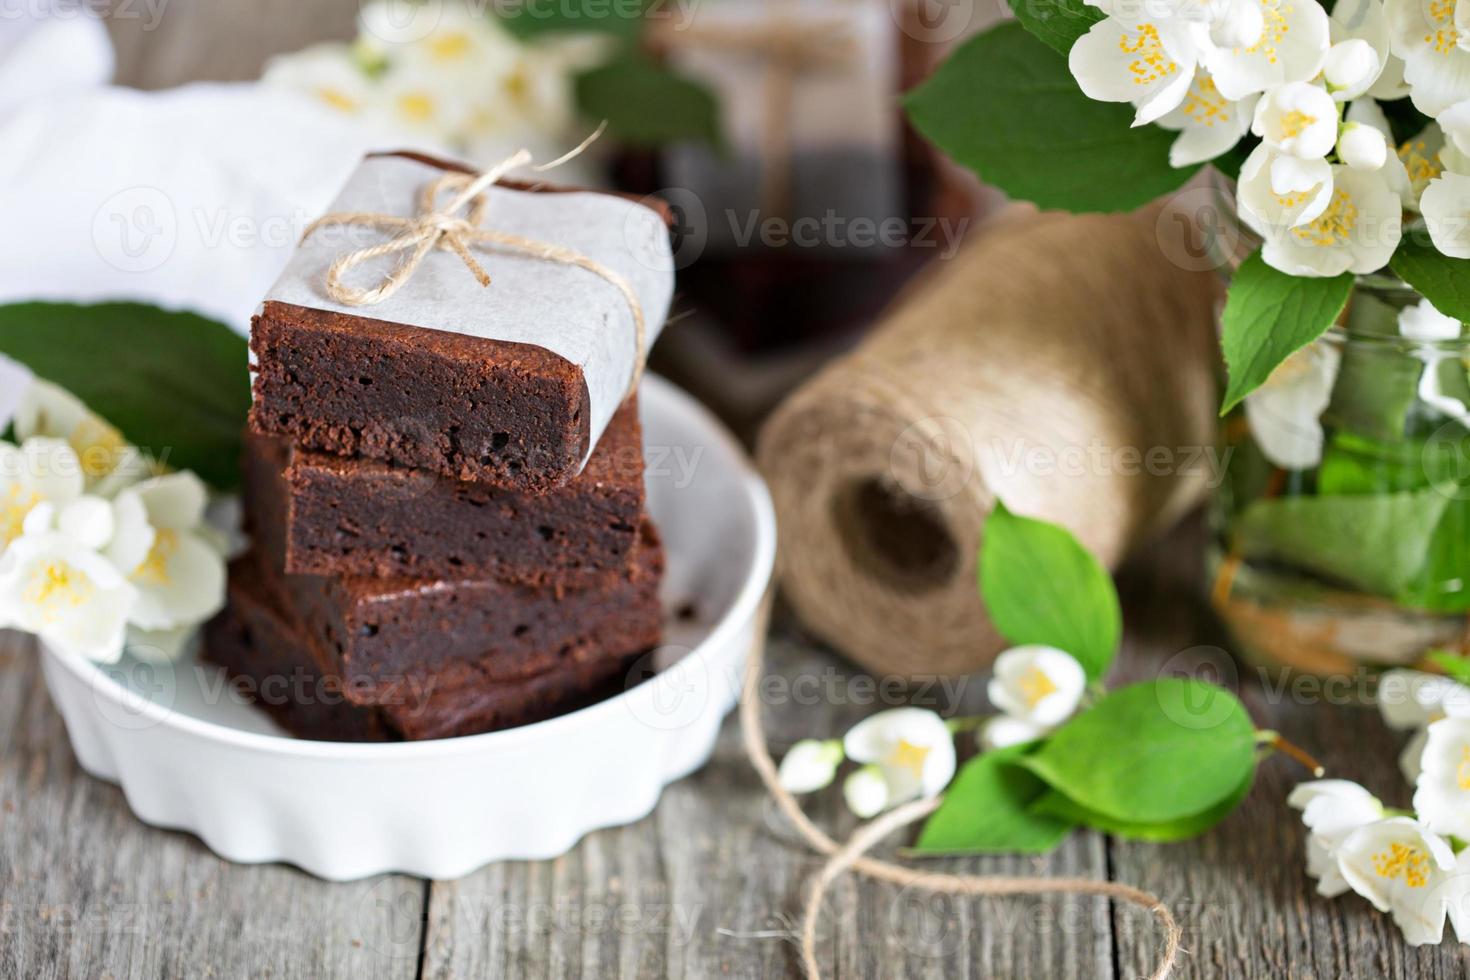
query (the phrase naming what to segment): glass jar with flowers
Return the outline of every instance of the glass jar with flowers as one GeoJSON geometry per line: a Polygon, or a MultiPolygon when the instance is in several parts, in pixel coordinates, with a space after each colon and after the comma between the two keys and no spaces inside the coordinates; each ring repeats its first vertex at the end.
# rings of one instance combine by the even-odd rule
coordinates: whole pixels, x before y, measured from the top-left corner
{"type": "Polygon", "coordinates": [[[908,98],[909,113],[920,131],[987,181],[1043,207],[1089,212],[1131,209],[1185,187],[1206,165],[1222,178],[1243,259],[1225,264],[1230,281],[1219,328],[1228,377],[1222,408],[1230,465],[1218,498],[1214,599],[1247,657],[1324,674],[1413,661],[1470,643],[1470,288],[1470,0],[1305,0],[1011,0],[1016,19],[976,36],[908,98]]]}

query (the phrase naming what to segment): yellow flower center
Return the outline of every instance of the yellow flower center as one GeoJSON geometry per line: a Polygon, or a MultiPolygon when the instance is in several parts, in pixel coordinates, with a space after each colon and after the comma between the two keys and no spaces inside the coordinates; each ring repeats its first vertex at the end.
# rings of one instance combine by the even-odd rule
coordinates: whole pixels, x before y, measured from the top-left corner
{"type": "Polygon", "coordinates": [[[142,584],[157,586],[166,586],[172,581],[169,569],[169,562],[177,551],[179,546],[178,532],[170,529],[162,529],[156,532],[154,541],[146,558],[130,576],[133,580],[142,584]]]}
{"type": "Polygon", "coordinates": [[[1165,52],[1157,29],[1153,24],[1143,23],[1134,30],[1120,35],[1119,46],[1123,53],[1136,56],[1129,62],[1128,69],[1135,85],[1150,85],[1178,72],[1179,66],[1165,52]]]}
{"type": "Polygon", "coordinates": [[[1059,690],[1057,686],[1047,674],[1037,667],[1030,667],[1020,677],[1017,683],[1028,707],[1033,708],[1043,699],[1059,690]]]}
{"type": "Polygon", "coordinates": [[[1359,217],[1359,211],[1349,195],[1339,188],[1334,193],[1328,206],[1320,216],[1309,224],[1292,230],[1293,234],[1304,244],[1322,247],[1341,246],[1348,241],[1359,217]]]}
{"type": "Polygon", "coordinates": [[[1293,138],[1299,136],[1310,126],[1316,123],[1316,117],[1297,110],[1291,110],[1281,116],[1282,138],[1293,138]]]}
{"type": "Polygon", "coordinates": [[[95,587],[88,577],[65,561],[51,560],[43,564],[32,577],[23,594],[24,602],[38,609],[44,622],[54,623],[64,609],[80,607],[95,594],[95,587]]]}
{"type": "MultiPolygon", "coordinates": [[[[1290,25],[1287,17],[1295,11],[1293,5],[1275,0],[1267,0],[1262,5],[1264,25],[1260,39],[1252,46],[1243,51],[1248,54],[1260,54],[1265,56],[1269,64],[1276,64],[1279,56],[1279,46],[1290,32],[1290,25]]],[[[1239,48],[1236,53],[1241,53],[1239,48]]]]}
{"type": "Polygon", "coordinates": [[[1187,96],[1182,108],[1188,118],[1199,125],[1211,127],[1225,118],[1228,112],[1230,103],[1220,95],[1213,79],[1207,76],[1199,76],[1187,96]]]}
{"type": "Polygon", "coordinates": [[[79,458],[85,478],[91,482],[111,474],[121,459],[128,445],[117,429],[97,418],[84,418],[75,427],[66,440],[79,458]]]}
{"type": "Polygon", "coordinates": [[[1424,43],[1429,44],[1435,54],[1448,55],[1457,48],[1459,41],[1459,31],[1455,24],[1456,0],[1429,0],[1424,7],[1425,15],[1429,22],[1430,31],[1423,36],[1424,43]]]}
{"type": "Polygon", "coordinates": [[[899,768],[906,768],[918,776],[922,774],[923,766],[929,750],[925,747],[916,745],[905,740],[900,740],[893,750],[888,761],[891,766],[899,768]]]}
{"type": "Polygon", "coordinates": [[[433,100],[429,95],[421,92],[411,92],[400,96],[397,101],[397,107],[400,113],[413,122],[426,122],[432,118],[435,110],[433,100]]]}
{"type": "Polygon", "coordinates": [[[1456,770],[1457,784],[1462,791],[1470,791],[1470,745],[1462,747],[1461,760],[1456,770]]]}
{"type": "Polygon", "coordinates": [[[359,107],[358,102],[347,95],[340,90],[329,86],[321,86],[316,91],[317,97],[331,107],[341,112],[352,113],[357,111],[359,107]]]}
{"type": "Polygon", "coordinates": [[[427,42],[431,58],[440,62],[447,62],[457,60],[464,57],[470,53],[472,46],[471,38],[465,32],[451,32],[432,39],[427,42]]]}
{"type": "Polygon", "coordinates": [[[22,487],[19,483],[12,483],[0,501],[0,551],[21,535],[26,516],[43,499],[39,493],[22,487]]]}
{"type": "Polygon", "coordinates": [[[530,90],[530,83],[523,69],[518,69],[510,75],[503,81],[503,88],[508,98],[519,106],[525,106],[530,90]]]}
{"type": "Polygon", "coordinates": [[[1390,880],[1400,878],[1411,888],[1422,887],[1428,883],[1429,863],[1428,856],[1418,847],[1395,842],[1390,845],[1388,850],[1375,855],[1371,859],[1375,873],[1381,877],[1390,880]]]}
{"type": "Polygon", "coordinates": [[[1429,154],[1427,145],[1424,140],[1407,141],[1399,147],[1397,152],[1408,173],[1411,183],[1416,189],[1420,189],[1443,172],[1443,167],[1438,158],[1438,154],[1429,154]]]}

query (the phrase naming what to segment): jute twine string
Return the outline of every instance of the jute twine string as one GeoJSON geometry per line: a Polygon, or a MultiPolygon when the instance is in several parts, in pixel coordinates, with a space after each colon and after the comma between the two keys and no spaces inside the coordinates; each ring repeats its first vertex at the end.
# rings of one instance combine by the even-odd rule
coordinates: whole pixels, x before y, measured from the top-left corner
{"type": "Polygon", "coordinates": [[[805,72],[845,67],[857,55],[857,47],[844,22],[832,19],[791,21],[774,12],[767,23],[752,25],[690,25],[680,28],[669,27],[655,33],[652,44],[663,49],[684,46],[758,56],[765,60],[761,157],[762,167],[762,210],[769,215],[788,215],[792,204],[792,168],[793,146],[791,106],[798,77],[805,72]]]}
{"type": "MultiPolygon", "coordinates": [[[[489,203],[483,192],[516,169],[534,164],[532,154],[525,148],[479,174],[449,172],[422,187],[417,214],[411,217],[364,211],[328,213],[312,222],[302,236],[303,242],[323,226],[363,226],[394,234],[388,241],[341,255],[328,268],[324,283],[329,296],[344,305],[358,307],[382,303],[408,283],[430,252],[438,248],[456,253],[483,288],[493,281],[471,251],[471,246],[495,246],[540,260],[576,267],[597,275],[619,291],[631,311],[635,330],[636,360],[628,391],[637,390],[646,363],[648,330],[645,315],[634,288],[627,278],[593,259],[567,247],[482,227],[489,203]],[[408,253],[371,288],[353,287],[343,280],[347,272],[367,261],[399,253],[408,253]],[[441,208],[438,202],[446,192],[455,195],[441,208]]],[[[570,152],[548,163],[530,166],[536,172],[547,172],[576,158],[603,134],[606,122],[570,152]]]]}
{"type": "Polygon", "coordinates": [[[986,667],[1006,644],[989,622],[975,584],[984,521],[998,499],[1029,515],[1063,523],[1103,562],[1113,566],[1143,537],[1167,527],[1202,498],[1209,486],[1216,433],[1214,307],[1218,286],[1212,271],[1187,269],[1160,249],[1160,229],[1174,226],[1155,209],[1135,215],[1037,215],[1016,209],[950,259],[933,263],[855,351],[827,366],[775,411],[760,437],[758,458],[775,500],[781,535],[779,571],[784,593],[807,628],[877,675],[917,678],[964,675],[986,667]],[[1149,464],[1146,453],[1164,452],[1162,465],[1149,464]]]}
{"type": "Polygon", "coordinates": [[[1152,913],[1165,935],[1164,950],[1149,980],[1167,980],[1181,951],[1182,931],[1166,905],[1154,894],[1122,883],[1082,878],[1034,878],[968,875],[928,872],[866,856],[866,852],[895,831],[924,819],[940,805],[940,799],[914,801],[894,809],[858,828],[845,844],[839,844],[808,819],[797,800],[780,785],[777,768],[769,752],[761,713],[760,694],[770,600],[758,619],[758,630],[747,660],[740,709],[743,745],[751,762],[777,806],[809,846],[828,858],[811,883],[800,930],[800,951],[805,975],[812,980],[820,980],[821,972],[816,956],[816,933],[824,897],[834,881],[849,869],[864,876],[902,887],[920,887],[933,892],[970,897],[990,897],[1056,894],[1096,896],[1136,905],[1152,913]]]}

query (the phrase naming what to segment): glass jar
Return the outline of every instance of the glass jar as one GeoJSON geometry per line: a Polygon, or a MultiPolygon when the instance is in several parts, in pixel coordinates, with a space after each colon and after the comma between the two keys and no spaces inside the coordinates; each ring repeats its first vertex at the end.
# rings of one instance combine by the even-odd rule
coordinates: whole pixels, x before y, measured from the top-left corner
{"type": "Polygon", "coordinates": [[[1413,290],[1390,276],[1361,278],[1340,321],[1325,337],[1294,355],[1224,421],[1225,477],[1216,497],[1212,603],[1229,627],[1240,655],[1258,664],[1336,676],[1367,668],[1418,663],[1438,648],[1467,653],[1470,642],[1470,342],[1464,325],[1437,315],[1413,290]]]}

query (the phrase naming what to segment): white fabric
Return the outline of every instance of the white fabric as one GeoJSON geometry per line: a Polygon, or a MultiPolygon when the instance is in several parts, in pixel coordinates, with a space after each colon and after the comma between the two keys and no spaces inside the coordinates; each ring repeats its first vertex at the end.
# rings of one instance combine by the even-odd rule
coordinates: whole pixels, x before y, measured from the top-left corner
{"type": "Polygon", "coordinates": [[[0,303],[34,300],[87,302],[131,300],[202,313],[244,332],[260,299],[286,263],[301,229],[325,207],[366,151],[393,143],[392,137],[343,118],[297,94],[250,84],[197,84],[155,94],[107,86],[114,58],[101,22],[60,4],[50,20],[0,19],[0,212],[5,218],[5,237],[0,243],[0,303]]]}

